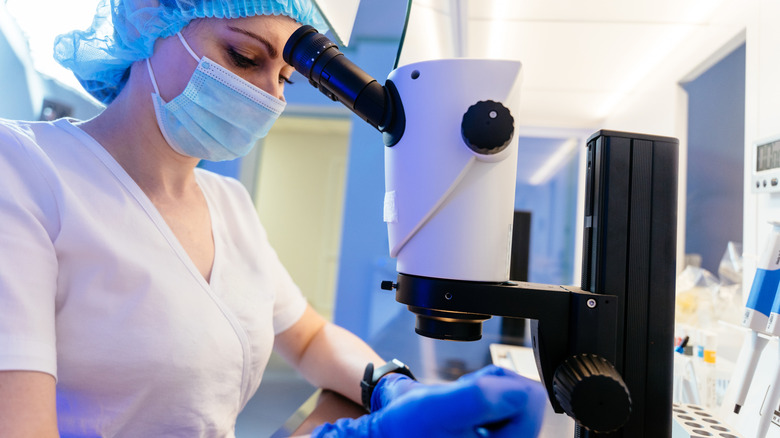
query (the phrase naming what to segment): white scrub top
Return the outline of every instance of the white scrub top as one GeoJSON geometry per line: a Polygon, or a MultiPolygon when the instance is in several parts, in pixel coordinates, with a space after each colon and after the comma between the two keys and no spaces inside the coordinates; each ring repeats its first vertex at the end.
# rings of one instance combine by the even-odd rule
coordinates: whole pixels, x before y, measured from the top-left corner
{"type": "Polygon", "coordinates": [[[206,282],[155,207],[119,164],[91,137],[64,119],[51,123],[0,122],[0,370],[36,370],[56,376],[58,427],[62,436],[197,437],[233,437],[236,417],[258,387],[272,349],[274,336],[292,326],[302,315],[307,304],[269,244],[249,196],[239,182],[196,168],[196,178],[207,200],[213,227],[215,257],[210,284],[206,282]]]}

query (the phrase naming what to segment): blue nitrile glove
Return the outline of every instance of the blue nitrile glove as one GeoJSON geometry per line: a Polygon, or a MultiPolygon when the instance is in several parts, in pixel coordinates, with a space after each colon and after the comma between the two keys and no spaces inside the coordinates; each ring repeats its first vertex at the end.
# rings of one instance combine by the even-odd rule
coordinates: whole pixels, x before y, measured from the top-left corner
{"type": "Polygon", "coordinates": [[[452,383],[440,385],[416,385],[376,412],[356,419],[341,419],[332,424],[326,424],[315,429],[311,436],[318,438],[355,438],[360,437],[383,438],[411,437],[444,438],[489,436],[499,438],[536,437],[540,429],[546,401],[546,393],[540,383],[522,377],[510,371],[493,366],[488,366],[474,373],[469,374],[452,383]]]}
{"type": "Polygon", "coordinates": [[[371,398],[371,413],[379,410],[388,405],[394,400],[412,389],[421,386],[422,384],[405,375],[397,373],[390,373],[379,380],[373,391],[371,398]]]}

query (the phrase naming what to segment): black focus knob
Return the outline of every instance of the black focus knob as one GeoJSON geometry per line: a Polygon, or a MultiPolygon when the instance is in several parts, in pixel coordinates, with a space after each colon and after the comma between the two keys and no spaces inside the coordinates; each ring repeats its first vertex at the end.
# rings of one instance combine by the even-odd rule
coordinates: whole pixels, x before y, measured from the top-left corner
{"type": "Polygon", "coordinates": [[[487,100],[480,101],[469,107],[462,119],[461,130],[463,140],[472,150],[478,153],[488,155],[495,154],[503,150],[508,146],[514,131],[514,120],[509,110],[499,102],[487,100]]]}
{"type": "Polygon", "coordinates": [[[557,368],[553,378],[553,388],[556,398],[565,412],[574,419],[583,427],[591,431],[599,433],[606,433],[616,431],[626,423],[631,412],[631,400],[629,391],[618,372],[606,359],[590,354],[584,354],[569,358],[557,368]]]}

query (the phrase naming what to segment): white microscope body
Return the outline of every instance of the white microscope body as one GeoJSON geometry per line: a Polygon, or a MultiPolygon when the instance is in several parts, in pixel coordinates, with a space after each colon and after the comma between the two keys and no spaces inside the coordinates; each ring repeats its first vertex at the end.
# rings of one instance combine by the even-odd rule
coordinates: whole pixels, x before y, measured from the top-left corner
{"type": "Polygon", "coordinates": [[[521,76],[521,62],[475,59],[447,59],[415,63],[397,68],[387,77],[396,87],[404,107],[406,123],[405,132],[398,143],[385,149],[385,180],[386,186],[384,218],[387,223],[391,256],[397,258],[397,271],[408,275],[483,282],[503,282],[509,280],[510,255],[517,166],[518,136],[514,128],[518,121],[512,117],[518,113],[521,76]],[[507,113],[486,108],[476,116],[484,134],[491,135],[502,128],[508,136],[505,146],[483,153],[468,146],[464,131],[464,116],[478,101],[501,105],[508,110],[511,129],[489,126],[507,118],[507,113]],[[458,89],[452,89],[452,84],[458,84],[458,89]]]}
{"type": "Polygon", "coordinates": [[[397,272],[421,277],[479,282],[506,282],[509,278],[509,273],[518,147],[514,115],[518,114],[521,62],[463,58],[427,61],[405,65],[391,72],[384,87],[338,51],[338,46],[311,26],[302,26],[291,35],[283,50],[283,58],[329,98],[339,101],[382,133],[385,146],[385,183],[384,218],[388,225],[391,258],[397,258],[397,272]]]}

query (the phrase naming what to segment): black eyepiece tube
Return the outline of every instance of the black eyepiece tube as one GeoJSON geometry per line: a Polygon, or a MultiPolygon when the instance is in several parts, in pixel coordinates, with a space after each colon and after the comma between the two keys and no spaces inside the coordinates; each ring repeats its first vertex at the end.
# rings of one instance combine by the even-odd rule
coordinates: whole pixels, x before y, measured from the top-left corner
{"type": "Polygon", "coordinates": [[[311,84],[334,101],[339,101],[378,130],[384,133],[386,145],[391,146],[399,141],[405,125],[402,105],[394,86],[388,81],[387,86],[383,86],[344,56],[336,44],[311,26],[305,25],[294,32],[285,45],[282,58],[308,79],[311,84]]]}

